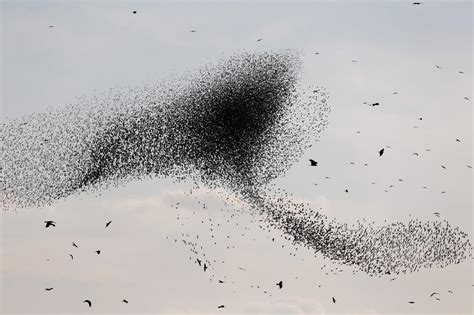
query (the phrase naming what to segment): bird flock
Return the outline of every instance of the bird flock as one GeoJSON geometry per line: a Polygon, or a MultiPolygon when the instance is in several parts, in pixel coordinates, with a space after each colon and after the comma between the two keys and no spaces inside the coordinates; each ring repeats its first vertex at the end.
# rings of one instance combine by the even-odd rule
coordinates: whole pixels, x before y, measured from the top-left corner
{"type": "MultiPolygon", "coordinates": [[[[297,52],[287,50],[259,53],[240,53],[173,80],[127,89],[113,89],[103,94],[81,99],[78,103],[41,113],[35,113],[0,124],[0,134],[3,150],[1,205],[6,210],[45,206],[72,195],[88,191],[96,192],[123,185],[133,180],[170,177],[178,181],[191,180],[197,186],[203,185],[212,189],[224,187],[248,205],[248,212],[259,218],[263,230],[276,230],[295,245],[305,247],[337,264],[354,267],[354,272],[361,271],[371,276],[395,276],[434,267],[440,268],[459,263],[471,256],[471,245],[468,234],[444,221],[423,222],[416,219],[379,226],[363,221],[351,225],[331,219],[306,204],[297,202],[285,191],[275,186],[272,181],[285,174],[327,127],[330,110],[327,91],[320,87],[302,87],[298,84],[301,62],[297,52]]],[[[205,273],[215,261],[201,257],[193,240],[183,238],[183,242],[197,256],[192,259],[205,273]]],[[[45,228],[55,228],[56,221],[44,221],[45,228]]],[[[373,149],[382,159],[386,148],[373,149]]],[[[309,159],[309,167],[320,167],[315,159],[309,159]]],[[[370,107],[380,106],[379,102],[364,102],[370,107]]],[[[283,280],[278,280],[276,287],[283,289],[283,280]]],[[[92,308],[91,299],[82,301],[92,308]]],[[[429,296],[438,299],[439,293],[435,292],[429,296]]],[[[216,307],[221,310],[225,305],[221,304],[216,307]]],[[[217,280],[221,285],[227,281],[217,280]]]]}

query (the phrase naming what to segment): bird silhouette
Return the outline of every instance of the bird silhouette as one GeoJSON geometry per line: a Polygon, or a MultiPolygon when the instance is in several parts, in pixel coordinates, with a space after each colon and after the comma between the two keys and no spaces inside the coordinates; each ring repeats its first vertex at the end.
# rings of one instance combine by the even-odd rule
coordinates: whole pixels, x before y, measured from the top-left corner
{"type": "Polygon", "coordinates": [[[136,14],[138,12],[135,10],[131,12],[133,13],[131,14],[136,14]]]}
{"type": "Polygon", "coordinates": [[[50,28],[51,28],[55,27],[52,25],[47,26],[50,28]]]}
{"type": "Polygon", "coordinates": [[[318,162],[311,159],[309,159],[310,163],[311,163],[310,166],[317,166],[318,162]]]}
{"type": "Polygon", "coordinates": [[[275,284],[280,288],[278,289],[282,289],[283,285],[283,283],[284,282],[280,281],[277,283],[275,284]]]}
{"type": "Polygon", "coordinates": [[[204,271],[205,272],[208,268],[206,264],[205,262],[203,267],[204,271]]]}
{"type": "Polygon", "coordinates": [[[336,303],[336,300],[333,296],[332,299],[333,303],[336,303]]]}
{"type": "Polygon", "coordinates": [[[219,304],[218,309],[224,308],[226,306],[222,305],[220,305],[219,304]]]}
{"type": "Polygon", "coordinates": [[[257,39],[257,43],[258,42],[262,41],[262,38],[258,38],[260,39],[257,39]]]}
{"type": "Polygon", "coordinates": [[[460,139],[456,139],[456,142],[461,142],[460,139]]]}
{"type": "Polygon", "coordinates": [[[434,292],[429,296],[431,297],[437,294],[439,295],[439,293],[435,292],[434,292]]]}
{"type": "Polygon", "coordinates": [[[348,189],[345,189],[345,192],[348,193],[349,192],[348,189]]]}
{"type": "Polygon", "coordinates": [[[198,264],[199,264],[200,267],[201,265],[201,260],[197,259],[196,259],[198,264]]]}
{"type": "Polygon", "coordinates": [[[46,291],[50,291],[53,290],[53,287],[49,287],[51,288],[45,288],[46,291]]]}
{"type": "Polygon", "coordinates": [[[438,217],[441,215],[439,214],[441,213],[437,212],[432,213],[438,217]]]}
{"type": "Polygon", "coordinates": [[[125,299],[123,299],[122,302],[128,304],[129,302],[125,299]]]}
{"type": "Polygon", "coordinates": [[[105,227],[107,228],[112,222],[113,221],[110,221],[106,223],[105,227]]]}
{"type": "Polygon", "coordinates": [[[443,165],[440,166],[444,169],[445,169],[447,168],[443,165]]]}
{"type": "Polygon", "coordinates": [[[441,69],[441,67],[437,65],[436,64],[436,68],[441,69]]]}
{"type": "Polygon", "coordinates": [[[91,301],[89,300],[84,300],[83,303],[87,303],[90,308],[92,305],[91,301]]]}
{"type": "Polygon", "coordinates": [[[56,222],[55,221],[47,220],[49,221],[44,221],[46,229],[47,228],[50,226],[51,226],[55,227],[56,225],[55,226],[56,222]]]}
{"type": "Polygon", "coordinates": [[[379,106],[380,105],[379,102],[376,102],[369,105],[370,106],[374,107],[375,106],[379,106]]]}
{"type": "Polygon", "coordinates": [[[101,250],[96,250],[95,253],[97,253],[99,255],[101,252],[101,250]]]}
{"type": "Polygon", "coordinates": [[[220,280],[217,281],[222,284],[224,283],[224,281],[220,280]]]}
{"type": "Polygon", "coordinates": [[[194,33],[196,32],[196,30],[192,30],[189,32],[194,33]]]}
{"type": "Polygon", "coordinates": [[[72,241],[72,246],[78,248],[78,246],[73,242],[72,241]]]}
{"type": "Polygon", "coordinates": [[[69,255],[73,261],[73,259],[74,259],[72,254],[69,254],[69,255]]]}
{"type": "Polygon", "coordinates": [[[416,303],[414,301],[410,301],[407,303],[414,304],[416,303]]]}
{"type": "Polygon", "coordinates": [[[419,156],[419,154],[415,152],[414,151],[413,155],[418,156],[419,156]]]}
{"type": "Polygon", "coordinates": [[[467,97],[464,97],[464,99],[469,100],[471,100],[467,97]]]}
{"type": "Polygon", "coordinates": [[[421,5],[421,2],[413,2],[413,5],[421,5]]]}
{"type": "Polygon", "coordinates": [[[384,153],[384,149],[380,149],[382,150],[379,150],[378,154],[379,152],[379,156],[382,156],[384,153]]]}

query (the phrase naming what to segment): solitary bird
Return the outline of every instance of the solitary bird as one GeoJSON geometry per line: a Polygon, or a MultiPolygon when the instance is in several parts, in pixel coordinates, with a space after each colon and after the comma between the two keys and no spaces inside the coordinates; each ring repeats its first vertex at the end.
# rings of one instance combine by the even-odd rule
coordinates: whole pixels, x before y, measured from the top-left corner
{"type": "Polygon", "coordinates": [[[413,2],[413,5],[421,5],[421,2],[413,2]]]}
{"type": "Polygon", "coordinates": [[[349,192],[348,189],[345,189],[345,192],[348,193],[349,192]]]}
{"type": "Polygon", "coordinates": [[[436,68],[441,69],[441,67],[437,65],[436,64],[436,68]]]}
{"type": "Polygon", "coordinates": [[[192,30],[189,32],[194,33],[196,32],[196,30],[192,30]]]}
{"type": "Polygon", "coordinates": [[[201,265],[201,260],[197,259],[196,260],[199,265],[200,267],[201,265]]]}
{"type": "Polygon", "coordinates": [[[73,242],[72,241],[72,246],[76,247],[77,248],[79,247],[73,242]]]}
{"type": "Polygon", "coordinates": [[[99,255],[101,252],[101,250],[96,250],[95,253],[97,253],[99,255]]]}
{"type": "Polygon", "coordinates": [[[224,308],[226,306],[222,305],[220,305],[219,304],[218,309],[224,308]]]}
{"type": "Polygon", "coordinates": [[[262,38],[258,38],[260,39],[257,39],[257,43],[258,42],[262,41],[262,38]]]}
{"type": "Polygon", "coordinates": [[[51,28],[55,27],[52,25],[47,26],[50,28],[51,28]]]}
{"type": "Polygon", "coordinates": [[[69,254],[69,255],[73,261],[73,259],[74,259],[72,254],[69,254]]]}
{"type": "Polygon", "coordinates": [[[220,280],[217,281],[222,284],[224,283],[224,281],[220,280]]]}
{"type": "Polygon", "coordinates": [[[460,139],[456,139],[456,142],[461,142],[460,139]]]}
{"type": "Polygon", "coordinates": [[[333,296],[332,299],[333,303],[336,303],[336,300],[333,296]]]}
{"type": "Polygon", "coordinates": [[[45,288],[46,291],[50,291],[53,290],[53,287],[49,287],[51,288],[45,288]]]}
{"type": "Polygon", "coordinates": [[[447,168],[443,165],[440,166],[444,169],[445,169],[447,168]]]}
{"type": "Polygon", "coordinates": [[[462,71],[458,71],[459,74],[464,74],[464,72],[462,71]]]}
{"type": "Polygon", "coordinates": [[[384,153],[384,149],[382,148],[379,152],[379,156],[382,156],[384,153]]]}
{"type": "Polygon", "coordinates": [[[464,99],[469,100],[471,100],[467,97],[464,97],[464,99]]]}
{"type": "Polygon", "coordinates": [[[311,160],[313,159],[309,159],[311,167],[312,166],[317,166],[317,161],[311,160]]]}
{"type": "Polygon", "coordinates": [[[277,283],[275,284],[280,288],[278,289],[282,289],[283,283],[284,282],[280,281],[277,283]]]}
{"type": "Polygon", "coordinates": [[[47,220],[49,221],[44,221],[46,225],[45,226],[47,229],[50,225],[51,226],[55,227],[56,225],[55,226],[56,222],[54,221],[47,220]]]}
{"type": "Polygon", "coordinates": [[[368,106],[379,106],[380,105],[379,102],[374,102],[376,103],[372,103],[371,105],[368,106]]]}
{"type": "Polygon", "coordinates": [[[414,151],[413,155],[418,156],[419,156],[419,154],[415,152],[414,151]]]}
{"type": "Polygon", "coordinates": [[[208,269],[208,268],[206,264],[204,262],[204,268],[203,266],[204,272],[208,269]]]}
{"type": "Polygon", "coordinates": [[[438,217],[441,215],[439,214],[441,213],[437,212],[432,213],[438,217]]]}
{"type": "Polygon", "coordinates": [[[113,221],[110,221],[106,223],[105,227],[107,228],[112,222],[113,221]]]}
{"type": "Polygon", "coordinates": [[[133,13],[131,14],[136,14],[138,12],[135,10],[131,12],[133,13]]]}
{"type": "Polygon", "coordinates": [[[429,296],[432,297],[434,295],[438,294],[439,296],[439,293],[435,292],[434,292],[429,296]]]}
{"type": "Polygon", "coordinates": [[[84,300],[83,303],[87,303],[90,308],[92,304],[90,300],[84,300]]]}
{"type": "Polygon", "coordinates": [[[407,303],[414,304],[416,303],[414,301],[410,301],[407,303]]]}
{"type": "Polygon", "coordinates": [[[123,299],[122,302],[128,304],[128,301],[125,299],[123,299]]]}

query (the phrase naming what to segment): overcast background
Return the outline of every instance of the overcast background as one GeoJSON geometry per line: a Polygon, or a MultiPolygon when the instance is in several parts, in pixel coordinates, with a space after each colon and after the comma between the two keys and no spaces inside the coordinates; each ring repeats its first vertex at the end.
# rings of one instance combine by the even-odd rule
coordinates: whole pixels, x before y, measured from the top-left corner
{"type": "MultiPolygon", "coordinates": [[[[79,97],[95,95],[114,87],[137,86],[167,78],[241,51],[264,51],[290,48],[301,52],[303,60],[302,85],[322,85],[329,91],[332,110],[327,131],[277,184],[330,217],[347,223],[364,218],[373,221],[446,220],[472,235],[472,170],[466,166],[472,164],[472,101],[472,67],[472,3],[468,1],[425,1],[417,7],[411,1],[213,2],[103,1],[2,1],[1,121],[74,103],[79,97]],[[308,168],[308,157],[319,161],[318,168],[308,168]],[[378,158],[377,150],[390,145],[382,159],[378,158]],[[364,106],[364,102],[381,102],[379,107],[364,106]]],[[[118,189],[68,198],[43,209],[30,209],[1,213],[1,313],[118,313],[186,313],[299,312],[310,313],[472,313],[472,260],[457,265],[398,277],[395,281],[370,277],[346,267],[338,275],[326,274],[334,266],[310,251],[300,248],[296,258],[292,247],[275,232],[272,236],[261,230],[245,212],[226,221],[239,207],[224,206],[220,194],[203,188],[192,198],[185,195],[189,184],[173,184],[171,180],[160,179],[134,183],[118,189]],[[182,233],[188,233],[209,259],[217,260],[206,274],[193,262],[196,256],[180,241],[182,233]],[[222,223],[212,240],[207,219],[222,223]],[[43,220],[56,220],[57,228],[44,229],[43,220]],[[94,303],[91,309],[81,302],[86,298],[94,303]],[[282,279],[285,285],[281,291],[274,284],[282,279]],[[428,296],[439,291],[439,302],[428,296]],[[107,230],[103,227],[108,220],[113,221],[107,230]],[[80,248],[70,246],[73,240],[80,248]],[[120,303],[125,297],[130,304],[120,303]]]]}

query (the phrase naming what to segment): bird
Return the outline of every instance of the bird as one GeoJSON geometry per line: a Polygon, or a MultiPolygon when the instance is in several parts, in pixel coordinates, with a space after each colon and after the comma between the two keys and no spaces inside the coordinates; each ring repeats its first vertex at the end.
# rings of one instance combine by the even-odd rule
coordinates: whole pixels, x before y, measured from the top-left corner
{"type": "Polygon", "coordinates": [[[469,100],[471,100],[467,97],[464,97],[464,99],[469,100]]]}
{"type": "Polygon", "coordinates": [[[131,12],[133,13],[131,14],[136,14],[138,12],[135,10],[131,12]]]}
{"type": "Polygon", "coordinates": [[[319,55],[319,52],[315,52],[316,55],[319,55]]]}
{"type": "Polygon", "coordinates": [[[472,169],[472,166],[471,165],[467,165],[468,168],[472,169]]]}
{"type": "Polygon", "coordinates": [[[380,105],[379,102],[376,102],[368,105],[374,107],[375,106],[379,106],[380,105]]]}
{"type": "Polygon", "coordinates": [[[461,142],[460,139],[456,139],[456,142],[461,142]]]}
{"type": "Polygon", "coordinates": [[[101,250],[96,250],[95,253],[97,253],[99,255],[101,252],[101,250]]]}
{"type": "Polygon", "coordinates": [[[52,25],[47,26],[50,28],[51,28],[55,27],[52,25]]]}
{"type": "Polygon", "coordinates": [[[46,291],[50,291],[53,290],[53,287],[49,287],[51,288],[45,288],[46,291]]]}
{"type": "Polygon", "coordinates": [[[445,169],[447,168],[443,165],[440,166],[444,169],[445,169]]]}
{"type": "Polygon", "coordinates": [[[112,222],[113,221],[110,221],[106,223],[105,227],[107,228],[112,222]]]}
{"type": "Polygon", "coordinates": [[[200,267],[201,265],[201,260],[197,259],[196,259],[198,264],[199,264],[200,267]]]}
{"type": "Polygon", "coordinates": [[[196,32],[196,30],[192,30],[189,32],[194,33],[196,32]]]}
{"type": "Polygon", "coordinates": [[[397,95],[399,93],[397,92],[393,92],[393,95],[397,95]]]}
{"type": "Polygon", "coordinates": [[[437,212],[432,213],[438,217],[441,215],[439,214],[441,213],[437,212]]]}
{"type": "Polygon", "coordinates": [[[459,74],[464,74],[464,72],[462,71],[458,71],[459,74]]]}
{"type": "Polygon", "coordinates": [[[450,290],[448,290],[449,293],[454,293],[450,290]]]}
{"type": "Polygon", "coordinates": [[[78,248],[78,246],[73,242],[72,241],[72,246],[78,248]]]}
{"type": "Polygon", "coordinates": [[[219,304],[218,309],[224,308],[226,306],[222,305],[220,305],[219,304]]]}
{"type": "Polygon", "coordinates": [[[257,43],[258,42],[262,41],[262,38],[258,38],[260,39],[257,39],[257,43]]]}
{"type": "Polygon", "coordinates": [[[413,5],[421,5],[421,2],[413,2],[413,5]]]}
{"type": "Polygon", "coordinates": [[[336,300],[333,296],[332,299],[333,303],[336,303],[336,300]]]}
{"type": "Polygon", "coordinates": [[[407,303],[414,304],[416,303],[414,301],[410,301],[407,303]]]}
{"type": "Polygon", "coordinates": [[[128,301],[125,299],[123,299],[122,302],[128,304],[128,301]]]}
{"type": "Polygon", "coordinates": [[[204,262],[204,268],[203,266],[204,272],[208,269],[208,268],[206,264],[204,262]]]}
{"type": "Polygon", "coordinates": [[[441,69],[441,67],[437,65],[436,66],[435,64],[436,68],[441,69]]]}
{"type": "Polygon", "coordinates": [[[439,296],[439,293],[435,292],[434,292],[429,296],[432,297],[434,295],[438,294],[439,296]]]}
{"type": "Polygon", "coordinates": [[[351,61],[354,63],[356,63],[358,61],[354,59],[354,60],[351,61]]]}
{"type": "Polygon", "coordinates": [[[90,308],[92,304],[90,300],[84,300],[83,303],[87,303],[90,308]]]}
{"type": "Polygon", "coordinates": [[[224,281],[220,280],[217,281],[222,284],[224,283],[224,281]]]}
{"type": "Polygon", "coordinates": [[[281,280],[277,283],[275,284],[280,288],[278,289],[282,289],[283,285],[283,283],[281,280]]]}
{"type": "Polygon", "coordinates": [[[45,225],[46,223],[45,227],[48,228],[50,226],[51,226],[55,227],[56,225],[55,226],[56,222],[55,221],[47,220],[49,221],[44,221],[45,225]]]}
{"type": "Polygon", "coordinates": [[[73,261],[73,259],[74,259],[72,254],[69,254],[69,255],[73,261]]]}
{"type": "Polygon", "coordinates": [[[311,167],[312,166],[317,166],[318,162],[311,159],[309,159],[311,167]]]}
{"type": "Polygon", "coordinates": [[[416,152],[414,152],[413,155],[418,156],[420,155],[416,152]]]}
{"type": "Polygon", "coordinates": [[[379,156],[382,156],[384,153],[384,149],[382,148],[379,152],[379,156]]]}
{"type": "Polygon", "coordinates": [[[345,189],[345,192],[348,193],[349,192],[348,189],[345,189]]]}

